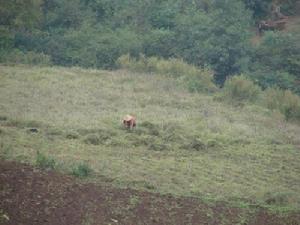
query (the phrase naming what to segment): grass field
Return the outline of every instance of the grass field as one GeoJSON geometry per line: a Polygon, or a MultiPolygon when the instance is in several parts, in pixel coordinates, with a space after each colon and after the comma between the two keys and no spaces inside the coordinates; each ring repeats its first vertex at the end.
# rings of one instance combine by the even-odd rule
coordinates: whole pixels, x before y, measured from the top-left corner
{"type": "Polygon", "coordinates": [[[214,100],[214,96],[190,93],[178,82],[169,78],[151,74],[136,74],[125,71],[114,71],[86,70],[78,68],[7,66],[0,66],[0,156],[7,160],[15,160],[37,164],[37,152],[56,163],[53,167],[71,174],[76,166],[84,164],[93,171],[89,179],[95,182],[110,181],[116,186],[150,190],[161,193],[169,193],[181,196],[193,196],[208,200],[225,200],[243,207],[246,203],[257,204],[274,209],[287,210],[300,208],[300,124],[286,122],[281,114],[256,105],[250,105],[242,107],[235,107],[214,100]],[[126,114],[135,114],[138,121],[138,127],[132,132],[122,128],[121,119],[126,114]],[[38,132],[31,132],[29,128],[37,128],[38,132]]]}

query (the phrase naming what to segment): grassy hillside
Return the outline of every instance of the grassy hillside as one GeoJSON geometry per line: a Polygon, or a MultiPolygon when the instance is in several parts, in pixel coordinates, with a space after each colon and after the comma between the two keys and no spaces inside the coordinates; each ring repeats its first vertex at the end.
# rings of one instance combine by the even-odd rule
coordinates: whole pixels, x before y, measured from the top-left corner
{"type": "Polygon", "coordinates": [[[114,72],[73,68],[69,69],[56,67],[45,68],[20,66],[16,67],[0,66],[0,156],[5,159],[41,164],[41,155],[53,163],[53,167],[69,173],[83,163],[93,170],[91,179],[97,182],[110,181],[117,186],[144,189],[178,195],[199,197],[204,199],[227,200],[238,204],[247,203],[256,203],[273,208],[290,209],[300,208],[300,126],[294,123],[287,123],[282,115],[257,106],[251,105],[237,108],[214,100],[213,96],[190,93],[176,81],[168,78],[151,74],[136,74],[125,71],[114,72]],[[128,113],[136,115],[138,122],[137,130],[132,131],[125,130],[121,125],[121,118],[128,113]],[[38,133],[31,132],[29,128],[38,128],[38,133]]]}

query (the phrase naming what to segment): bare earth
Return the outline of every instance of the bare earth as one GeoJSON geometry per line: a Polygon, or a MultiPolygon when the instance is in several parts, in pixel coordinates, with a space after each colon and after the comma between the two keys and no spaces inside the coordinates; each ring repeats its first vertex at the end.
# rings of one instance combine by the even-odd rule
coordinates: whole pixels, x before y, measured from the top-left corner
{"type": "Polygon", "coordinates": [[[0,161],[0,224],[11,225],[22,225],[48,224],[55,225],[81,225],[98,224],[96,225],[121,224],[135,225],[142,224],[168,224],[177,225],[195,224],[204,225],[217,224],[262,225],[300,225],[300,213],[287,216],[282,216],[271,214],[262,209],[245,210],[228,206],[224,203],[210,204],[203,203],[199,199],[191,198],[178,198],[171,196],[162,195],[128,189],[119,189],[107,186],[100,186],[93,184],[86,184],[75,178],[52,171],[42,171],[31,166],[13,162],[0,161]]]}

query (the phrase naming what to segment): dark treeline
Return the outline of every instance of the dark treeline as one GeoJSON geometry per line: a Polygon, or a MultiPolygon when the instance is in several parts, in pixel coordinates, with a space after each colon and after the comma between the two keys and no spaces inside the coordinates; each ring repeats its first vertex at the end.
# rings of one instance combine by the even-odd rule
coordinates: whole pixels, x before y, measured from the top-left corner
{"type": "MultiPolygon", "coordinates": [[[[36,63],[51,63],[57,65],[90,67],[111,69],[116,67],[116,61],[120,56],[128,53],[135,57],[141,55],[168,58],[181,58],[187,62],[202,67],[209,67],[215,71],[215,80],[221,84],[230,75],[245,73],[264,87],[276,85],[282,88],[288,88],[299,93],[300,89],[296,82],[300,80],[300,57],[299,36],[295,33],[274,32],[266,33],[258,45],[251,44],[251,38],[255,33],[254,28],[257,21],[264,18],[269,18],[271,5],[275,2],[270,0],[0,0],[0,58],[1,62],[10,61],[36,63]]],[[[295,13],[296,0],[290,0],[283,3],[277,1],[286,15],[295,13]]]]}

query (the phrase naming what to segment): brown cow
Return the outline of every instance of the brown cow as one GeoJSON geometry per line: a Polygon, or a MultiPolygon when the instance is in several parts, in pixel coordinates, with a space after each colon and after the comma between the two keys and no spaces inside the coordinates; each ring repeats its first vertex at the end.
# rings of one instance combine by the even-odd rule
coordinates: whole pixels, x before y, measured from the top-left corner
{"type": "Polygon", "coordinates": [[[134,129],[132,128],[136,127],[136,119],[135,117],[130,115],[126,115],[123,119],[123,124],[125,127],[129,129],[134,129]]]}

